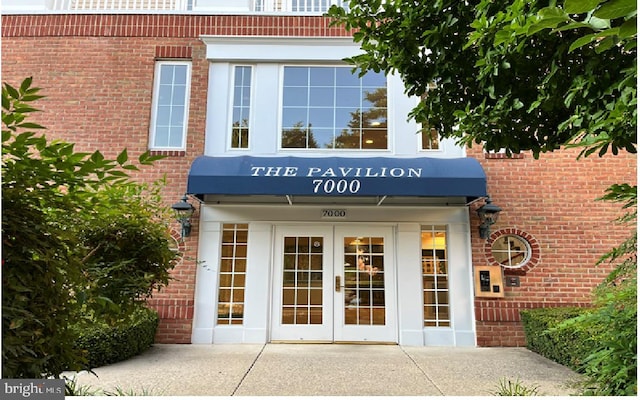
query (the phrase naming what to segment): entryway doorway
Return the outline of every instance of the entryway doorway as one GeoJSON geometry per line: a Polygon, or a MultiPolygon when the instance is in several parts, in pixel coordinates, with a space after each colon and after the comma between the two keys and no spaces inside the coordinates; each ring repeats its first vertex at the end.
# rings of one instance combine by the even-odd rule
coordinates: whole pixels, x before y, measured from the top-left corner
{"type": "Polygon", "coordinates": [[[271,330],[271,341],[352,342],[372,342],[397,343],[397,318],[394,244],[393,229],[389,226],[364,225],[360,226],[324,225],[306,226],[276,226],[274,249],[273,303],[271,330]]]}

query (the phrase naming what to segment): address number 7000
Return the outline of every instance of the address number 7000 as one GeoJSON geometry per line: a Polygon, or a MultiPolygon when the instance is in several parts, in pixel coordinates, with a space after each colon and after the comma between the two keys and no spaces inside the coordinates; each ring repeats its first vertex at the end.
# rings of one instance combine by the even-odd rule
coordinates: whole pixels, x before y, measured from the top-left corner
{"type": "Polygon", "coordinates": [[[342,194],[346,193],[355,194],[359,192],[361,186],[361,182],[356,179],[352,180],[342,179],[337,180],[333,179],[314,179],[312,182],[314,186],[313,193],[318,193],[331,194],[335,193],[342,194]]]}

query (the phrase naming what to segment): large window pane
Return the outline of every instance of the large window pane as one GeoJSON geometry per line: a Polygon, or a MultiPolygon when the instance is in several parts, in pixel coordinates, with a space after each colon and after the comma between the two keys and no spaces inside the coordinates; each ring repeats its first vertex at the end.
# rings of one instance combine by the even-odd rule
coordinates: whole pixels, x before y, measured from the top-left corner
{"type": "Polygon", "coordinates": [[[334,101],[335,89],[332,87],[327,88],[325,87],[311,87],[309,93],[309,102],[310,106],[334,107],[334,101]]]}
{"type": "Polygon", "coordinates": [[[309,69],[306,67],[288,67],[285,69],[284,82],[284,86],[308,86],[308,79],[309,69]]]}
{"type": "Polygon", "coordinates": [[[281,139],[281,148],[346,149],[356,150],[367,149],[388,149],[386,94],[386,78],[383,73],[370,72],[360,78],[357,73],[352,74],[350,67],[292,67],[284,67],[283,92],[281,115],[282,126],[281,139]],[[366,133],[362,130],[373,127],[376,133],[366,133]],[[375,136],[375,144],[370,138],[363,141],[362,136],[375,136]]]}
{"type": "Polygon", "coordinates": [[[334,125],[334,110],[326,108],[309,108],[309,122],[311,129],[317,127],[328,128],[332,128],[334,125]]]}
{"type": "Polygon", "coordinates": [[[308,106],[308,93],[309,89],[306,87],[285,87],[283,93],[283,106],[305,107],[308,106]]]}
{"type": "Polygon", "coordinates": [[[309,72],[310,86],[323,86],[334,87],[334,82],[335,68],[329,67],[318,67],[314,68],[311,68],[309,72]]]}
{"type": "Polygon", "coordinates": [[[357,73],[352,73],[350,67],[345,68],[336,68],[336,86],[341,87],[351,86],[360,87],[360,80],[357,73]]]}

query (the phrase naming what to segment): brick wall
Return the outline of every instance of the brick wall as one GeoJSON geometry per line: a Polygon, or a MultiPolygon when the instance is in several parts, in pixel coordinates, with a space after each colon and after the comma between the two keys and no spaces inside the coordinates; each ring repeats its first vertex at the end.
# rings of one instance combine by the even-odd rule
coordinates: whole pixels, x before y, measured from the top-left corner
{"type": "MultiPolygon", "coordinates": [[[[126,147],[131,158],[135,158],[148,149],[155,60],[164,58],[192,60],[192,81],[186,151],[156,152],[168,156],[151,167],[145,167],[131,175],[138,181],[151,182],[164,178],[167,183],[162,195],[169,205],[179,200],[185,191],[187,173],[194,158],[203,154],[208,76],[208,62],[205,57],[205,47],[199,37],[203,35],[340,36],[347,36],[342,28],[329,28],[327,19],[319,17],[280,16],[120,15],[65,14],[61,15],[2,15],[2,81],[17,86],[25,77],[34,76],[34,86],[40,87],[46,98],[38,101],[36,106],[44,112],[36,114],[34,120],[47,127],[47,137],[63,139],[75,143],[77,151],[101,151],[107,157],[113,158],[126,147]]],[[[153,297],[148,303],[159,312],[161,320],[156,341],[168,343],[190,343],[193,315],[199,214],[195,212],[191,236],[181,243],[179,239],[179,226],[175,223],[172,233],[180,245],[184,255],[173,271],[171,284],[153,297]]]]}
{"type": "MultiPolygon", "coordinates": [[[[133,158],[147,150],[154,68],[156,58],[192,59],[191,99],[186,151],[166,153],[167,158],[134,174],[137,180],[149,182],[165,177],[167,185],[163,193],[168,205],[178,201],[185,190],[187,171],[193,159],[203,153],[207,95],[208,67],[201,35],[346,36],[343,28],[329,28],[327,19],[319,17],[279,16],[129,15],[102,15],[79,14],[75,15],[2,15],[2,80],[16,85],[25,77],[31,76],[47,97],[36,104],[43,110],[35,119],[49,128],[46,134],[52,138],[62,138],[75,143],[78,151],[100,150],[112,158],[125,147],[133,158]]],[[[589,303],[592,288],[606,276],[609,266],[595,267],[595,262],[602,254],[625,238],[629,230],[610,223],[620,213],[617,206],[595,201],[611,183],[636,181],[636,158],[629,155],[597,157],[576,161],[577,150],[563,150],[534,160],[529,153],[510,160],[499,155],[485,156],[480,148],[473,147],[467,154],[480,160],[487,174],[490,195],[503,212],[493,231],[513,229],[529,234],[540,246],[540,259],[536,266],[520,275],[521,287],[507,288],[505,299],[475,301],[478,344],[482,346],[518,346],[524,343],[518,310],[525,308],[589,303]]],[[[190,342],[197,254],[198,218],[197,211],[191,236],[179,244],[185,255],[173,271],[174,281],[151,300],[150,304],[159,311],[162,319],[157,338],[159,342],[186,343],[190,342]]],[[[488,265],[486,242],[477,237],[476,204],[471,209],[473,265],[488,265]]],[[[173,233],[177,239],[179,228],[176,223],[173,233]]]]}
{"type": "MultiPolygon", "coordinates": [[[[503,209],[497,224],[492,227],[494,234],[490,240],[500,233],[516,232],[525,235],[539,247],[539,258],[536,265],[525,271],[505,269],[505,276],[516,275],[520,280],[520,287],[505,287],[505,297],[501,299],[475,300],[478,346],[521,346],[525,344],[519,313],[521,309],[564,306],[588,306],[591,301],[592,289],[604,279],[613,266],[605,264],[596,267],[596,262],[602,255],[625,239],[633,228],[620,226],[611,221],[622,214],[619,205],[594,200],[604,194],[606,188],[615,183],[637,183],[635,155],[623,154],[599,158],[595,156],[577,160],[579,149],[565,149],[542,155],[536,161],[529,152],[509,160],[499,155],[485,155],[479,147],[473,147],[467,154],[480,160],[487,174],[488,190],[493,202],[503,209]]],[[[475,210],[478,206],[471,206],[473,265],[491,265],[490,244],[477,236],[478,219],[475,210]]]]}

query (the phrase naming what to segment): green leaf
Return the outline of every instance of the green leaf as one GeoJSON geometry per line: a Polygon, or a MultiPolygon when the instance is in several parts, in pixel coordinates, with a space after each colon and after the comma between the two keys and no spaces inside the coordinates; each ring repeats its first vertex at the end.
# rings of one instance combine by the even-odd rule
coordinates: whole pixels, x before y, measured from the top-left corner
{"type": "Polygon", "coordinates": [[[117,157],[117,162],[120,166],[128,161],[128,158],[127,149],[124,149],[117,157]]]}
{"type": "Polygon", "coordinates": [[[542,19],[558,17],[562,16],[566,16],[566,14],[564,10],[558,7],[550,6],[548,7],[542,8],[542,9],[538,11],[538,16],[544,18],[542,19]]]}
{"type": "Polygon", "coordinates": [[[515,99],[514,101],[513,108],[517,110],[524,107],[524,104],[519,99],[515,99]]]}
{"type": "Polygon", "coordinates": [[[494,39],[494,45],[498,45],[503,43],[510,39],[512,35],[511,31],[505,30],[501,30],[496,33],[494,39]]]}
{"type": "Polygon", "coordinates": [[[18,329],[22,327],[24,323],[24,319],[20,318],[18,319],[12,320],[10,324],[9,329],[18,329]]]}
{"type": "Polygon", "coordinates": [[[537,23],[531,25],[527,31],[527,35],[532,35],[536,33],[545,29],[555,28],[556,27],[563,22],[567,21],[569,17],[556,17],[552,18],[546,18],[537,23]]]}
{"type": "Polygon", "coordinates": [[[583,28],[592,28],[592,26],[586,23],[582,22],[572,22],[574,23],[569,23],[558,28],[553,31],[557,32],[561,32],[569,30],[571,30],[583,28]]]}
{"type": "Polygon", "coordinates": [[[36,123],[28,122],[24,122],[26,123],[17,124],[16,126],[21,128],[28,129],[46,129],[46,128],[36,123]]]}
{"type": "Polygon", "coordinates": [[[17,113],[26,113],[39,111],[39,110],[33,107],[26,106],[22,105],[14,107],[14,112],[17,113]]]}
{"type": "Polygon", "coordinates": [[[20,92],[25,93],[30,88],[32,81],[32,77],[26,77],[21,84],[20,88],[20,92]]]}
{"type": "Polygon", "coordinates": [[[10,85],[5,83],[5,85],[4,83],[5,89],[9,95],[11,97],[14,99],[19,99],[20,97],[20,95],[18,91],[10,85]]]}
{"type": "Polygon", "coordinates": [[[601,6],[594,14],[594,16],[599,18],[606,19],[614,19],[627,16],[631,14],[637,10],[637,4],[636,0],[610,0],[601,6]]]}
{"type": "Polygon", "coordinates": [[[595,34],[589,34],[591,35],[586,35],[574,41],[570,46],[568,51],[571,52],[576,49],[581,47],[592,42],[592,41],[596,39],[597,35],[595,34]]]}
{"type": "Polygon", "coordinates": [[[140,155],[138,159],[139,163],[143,165],[152,165],[153,162],[166,158],[166,156],[164,155],[151,155],[149,151],[147,151],[140,155]]]}
{"type": "Polygon", "coordinates": [[[579,14],[588,12],[596,8],[603,0],[565,0],[563,7],[566,12],[572,14],[579,14]]]}
{"type": "Polygon", "coordinates": [[[609,36],[604,39],[598,42],[598,43],[595,48],[596,52],[596,53],[600,54],[609,49],[613,47],[616,43],[613,37],[609,36]]]}
{"type": "Polygon", "coordinates": [[[599,18],[595,16],[591,16],[587,22],[594,30],[600,30],[610,28],[610,20],[606,19],[599,18]]]}
{"type": "Polygon", "coordinates": [[[636,35],[637,33],[637,17],[633,17],[622,24],[619,29],[619,35],[621,39],[624,39],[632,37],[636,35]]]}
{"type": "Polygon", "coordinates": [[[125,172],[118,170],[112,170],[114,171],[109,171],[109,173],[111,176],[120,177],[128,177],[128,176],[125,172]]]}
{"type": "Polygon", "coordinates": [[[90,160],[93,162],[97,164],[102,163],[103,160],[104,162],[104,157],[100,151],[96,151],[91,155],[90,160]]]}
{"type": "MultiPolygon", "coordinates": [[[[2,97],[2,108],[6,110],[9,110],[11,106],[11,103],[9,97],[5,95],[5,94],[3,90],[2,97]]],[[[4,118],[4,115],[3,116],[4,118]]]]}
{"type": "Polygon", "coordinates": [[[615,27],[617,28],[612,28],[602,31],[597,34],[599,38],[605,37],[614,36],[619,34],[619,27],[615,27]]]}

